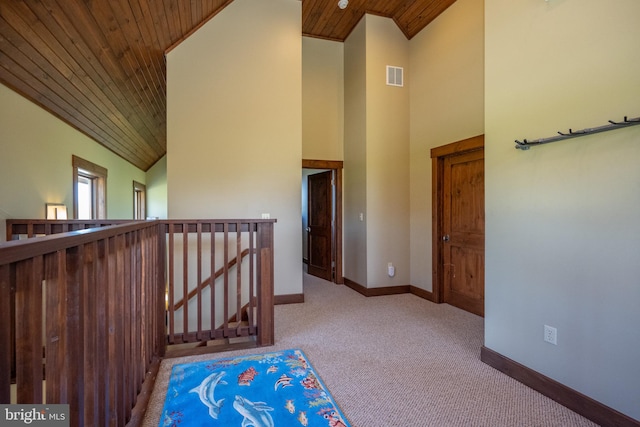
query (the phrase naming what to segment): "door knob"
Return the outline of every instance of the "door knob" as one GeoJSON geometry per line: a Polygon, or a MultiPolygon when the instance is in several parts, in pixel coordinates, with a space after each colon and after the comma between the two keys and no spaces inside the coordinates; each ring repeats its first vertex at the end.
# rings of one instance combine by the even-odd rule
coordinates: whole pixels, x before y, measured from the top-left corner
{"type": "Polygon", "coordinates": [[[443,242],[449,242],[450,238],[451,237],[447,234],[442,237],[443,242]]]}
{"type": "Polygon", "coordinates": [[[311,228],[309,227],[307,227],[306,230],[309,234],[311,232],[311,228]]]}

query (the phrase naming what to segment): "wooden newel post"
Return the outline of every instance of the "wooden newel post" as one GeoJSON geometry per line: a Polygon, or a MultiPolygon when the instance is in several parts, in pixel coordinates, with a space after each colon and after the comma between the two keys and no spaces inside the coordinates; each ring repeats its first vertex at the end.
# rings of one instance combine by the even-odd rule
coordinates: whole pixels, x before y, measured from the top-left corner
{"type": "Polygon", "coordinates": [[[258,313],[258,325],[257,344],[260,346],[268,346],[274,344],[274,253],[273,249],[274,245],[274,224],[275,220],[268,222],[261,222],[257,223],[257,264],[258,268],[257,281],[258,313]]]}

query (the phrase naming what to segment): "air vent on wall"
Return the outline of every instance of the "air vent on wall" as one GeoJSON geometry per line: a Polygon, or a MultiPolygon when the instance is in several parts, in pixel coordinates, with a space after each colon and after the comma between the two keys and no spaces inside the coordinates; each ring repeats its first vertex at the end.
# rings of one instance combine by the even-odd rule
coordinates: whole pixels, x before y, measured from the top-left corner
{"type": "Polygon", "coordinates": [[[386,66],[387,74],[387,85],[403,87],[403,68],[401,67],[390,66],[386,66]]]}

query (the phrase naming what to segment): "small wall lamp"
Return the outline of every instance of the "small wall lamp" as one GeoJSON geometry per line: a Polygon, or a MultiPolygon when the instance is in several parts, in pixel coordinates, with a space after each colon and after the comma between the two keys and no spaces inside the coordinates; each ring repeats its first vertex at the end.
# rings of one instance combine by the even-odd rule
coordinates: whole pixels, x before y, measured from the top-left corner
{"type": "Polygon", "coordinates": [[[57,203],[46,203],[46,219],[67,219],[67,212],[66,205],[57,203]]]}

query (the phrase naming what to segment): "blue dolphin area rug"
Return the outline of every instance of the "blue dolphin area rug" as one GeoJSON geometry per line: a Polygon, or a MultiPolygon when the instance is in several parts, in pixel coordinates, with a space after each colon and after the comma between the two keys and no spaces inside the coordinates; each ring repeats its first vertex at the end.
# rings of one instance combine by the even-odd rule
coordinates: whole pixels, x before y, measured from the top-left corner
{"type": "Polygon", "coordinates": [[[324,385],[301,350],[292,349],[272,353],[249,355],[177,365],[173,367],[159,426],[166,426],[291,427],[299,426],[320,427],[350,427],[324,385]]]}

